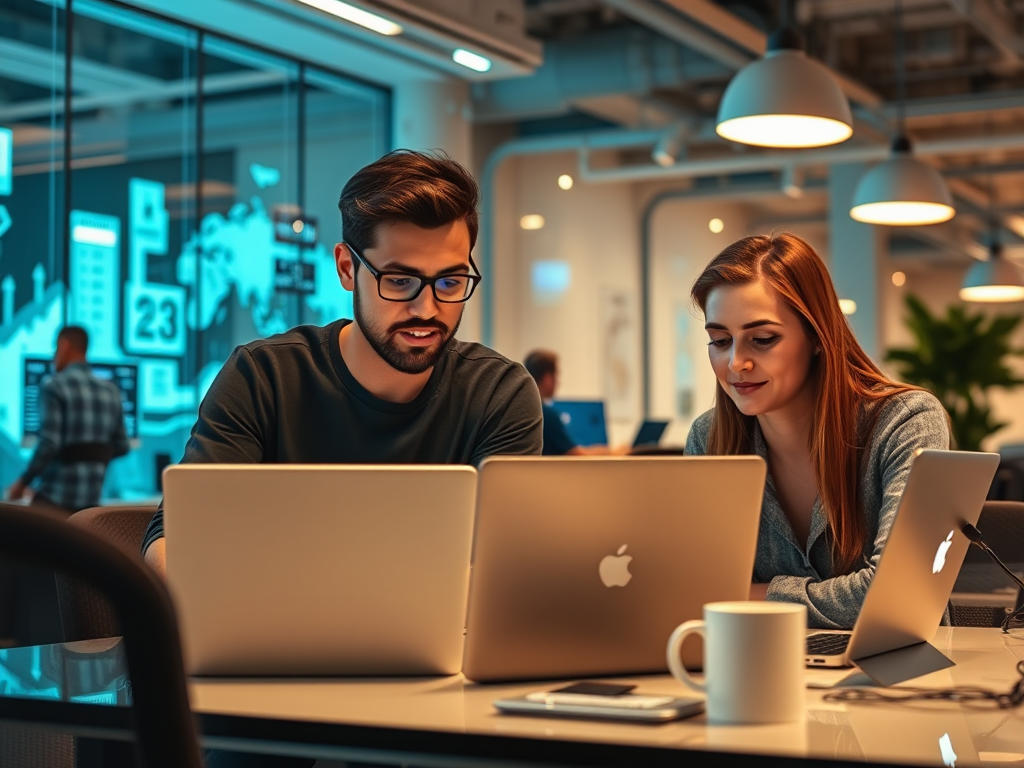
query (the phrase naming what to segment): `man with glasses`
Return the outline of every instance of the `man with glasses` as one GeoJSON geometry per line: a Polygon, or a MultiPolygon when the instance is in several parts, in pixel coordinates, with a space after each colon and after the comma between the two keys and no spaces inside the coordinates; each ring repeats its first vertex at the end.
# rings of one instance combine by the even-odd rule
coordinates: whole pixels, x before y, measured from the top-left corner
{"type": "MultiPolygon", "coordinates": [[[[279,335],[238,347],[221,370],[202,403],[182,461],[216,463],[419,463],[478,464],[488,456],[498,454],[540,454],[542,443],[541,405],[537,387],[522,366],[479,344],[455,340],[465,305],[482,279],[470,254],[478,231],[478,186],[466,170],[443,154],[397,150],[357,172],[344,187],[339,202],[345,240],[334,248],[340,284],[354,294],[354,320],[339,320],[326,327],[301,326],[279,335]]],[[[165,571],[162,511],[157,511],[143,544],[147,561],[163,575],[165,571]]]]}

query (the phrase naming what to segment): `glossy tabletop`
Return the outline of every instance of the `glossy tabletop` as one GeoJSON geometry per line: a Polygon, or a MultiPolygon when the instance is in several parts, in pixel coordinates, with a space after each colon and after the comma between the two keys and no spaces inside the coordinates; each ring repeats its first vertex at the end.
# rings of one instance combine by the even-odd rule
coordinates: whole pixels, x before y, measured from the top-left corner
{"type": "MultiPolygon", "coordinates": [[[[588,720],[498,715],[492,701],[554,686],[553,682],[479,686],[459,677],[415,679],[192,679],[190,696],[207,746],[301,754],[334,759],[416,760],[420,764],[442,763],[655,764],[678,763],[685,753],[709,762],[737,763],[735,755],[754,757],[762,764],[773,757],[947,766],[1024,765],[1024,706],[1013,709],[941,701],[922,703],[856,703],[824,700],[824,688],[807,687],[807,717],[798,723],[764,726],[709,726],[703,715],[663,725],[637,725],[588,720]]],[[[130,685],[118,640],[0,650],[0,719],[44,722],[65,731],[122,736],[130,726],[130,685]]],[[[956,661],[957,665],[911,682],[918,687],[978,686],[1004,692],[1017,680],[1016,664],[1024,659],[1024,630],[1003,634],[997,629],[941,628],[932,643],[956,661]]],[[[642,693],[686,694],[669,675],[630,678],[642,693]]],[[[815,670],[805,672],[809,686],[829,686],[850,674],[850,670],[815,670]]]]}

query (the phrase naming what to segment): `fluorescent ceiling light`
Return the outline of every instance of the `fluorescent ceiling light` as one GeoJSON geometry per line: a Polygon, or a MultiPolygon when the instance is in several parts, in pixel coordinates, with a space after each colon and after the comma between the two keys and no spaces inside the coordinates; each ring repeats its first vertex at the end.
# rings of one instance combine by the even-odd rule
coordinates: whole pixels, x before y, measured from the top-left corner
{"type": "Polygon", "coordinates": [[[391,36],[401,34],[402,30],[401,26],[387,19],[354,6],[340,0],[300,0],[300,2],[384,35],[391,36]]]}
{"type": "Polygon", "coordinates": [[[453,51],[452,58],[456,63],[478,72],[486,72],[490,70],[492,65],[491,61],[485,57],[461,48],[453,51]]]}

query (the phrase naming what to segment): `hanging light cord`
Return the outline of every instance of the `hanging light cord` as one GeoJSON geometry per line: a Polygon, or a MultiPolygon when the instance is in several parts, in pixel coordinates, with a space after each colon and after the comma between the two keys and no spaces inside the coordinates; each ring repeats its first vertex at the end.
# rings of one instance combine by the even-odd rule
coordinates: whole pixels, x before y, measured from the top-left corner
{"type": "Polygon", "coordinates": [[[905,124],[906,79],[905,68],[905,45],[903,25],[903,13],[902,0],[895,0],[895,18],[897,94],[897,134],[901,137],[906,135],[905,124]]]}

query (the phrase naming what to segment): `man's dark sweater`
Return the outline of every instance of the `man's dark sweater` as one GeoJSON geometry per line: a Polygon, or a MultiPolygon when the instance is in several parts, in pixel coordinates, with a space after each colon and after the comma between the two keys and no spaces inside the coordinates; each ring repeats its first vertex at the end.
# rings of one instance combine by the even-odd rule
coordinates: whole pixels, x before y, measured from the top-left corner
{"type": "MultiPolygon", "coordinates": [[[[487,455],[540,455],[543,425],[538,389],[524,368],[482,345],[451,340],[421,393],[410,403],[391,403],[375,397],[354,379],[340,353],[339,332],[350,320],[340,320],[326,327],[300,326],[285,333],[238,347],[223,367],[200,406],[199,414],[181,463],[425,463],[478,465],[487,455]]],[[[143,549],[163,535],[162,507],[149,525],[143,549]]]]}

